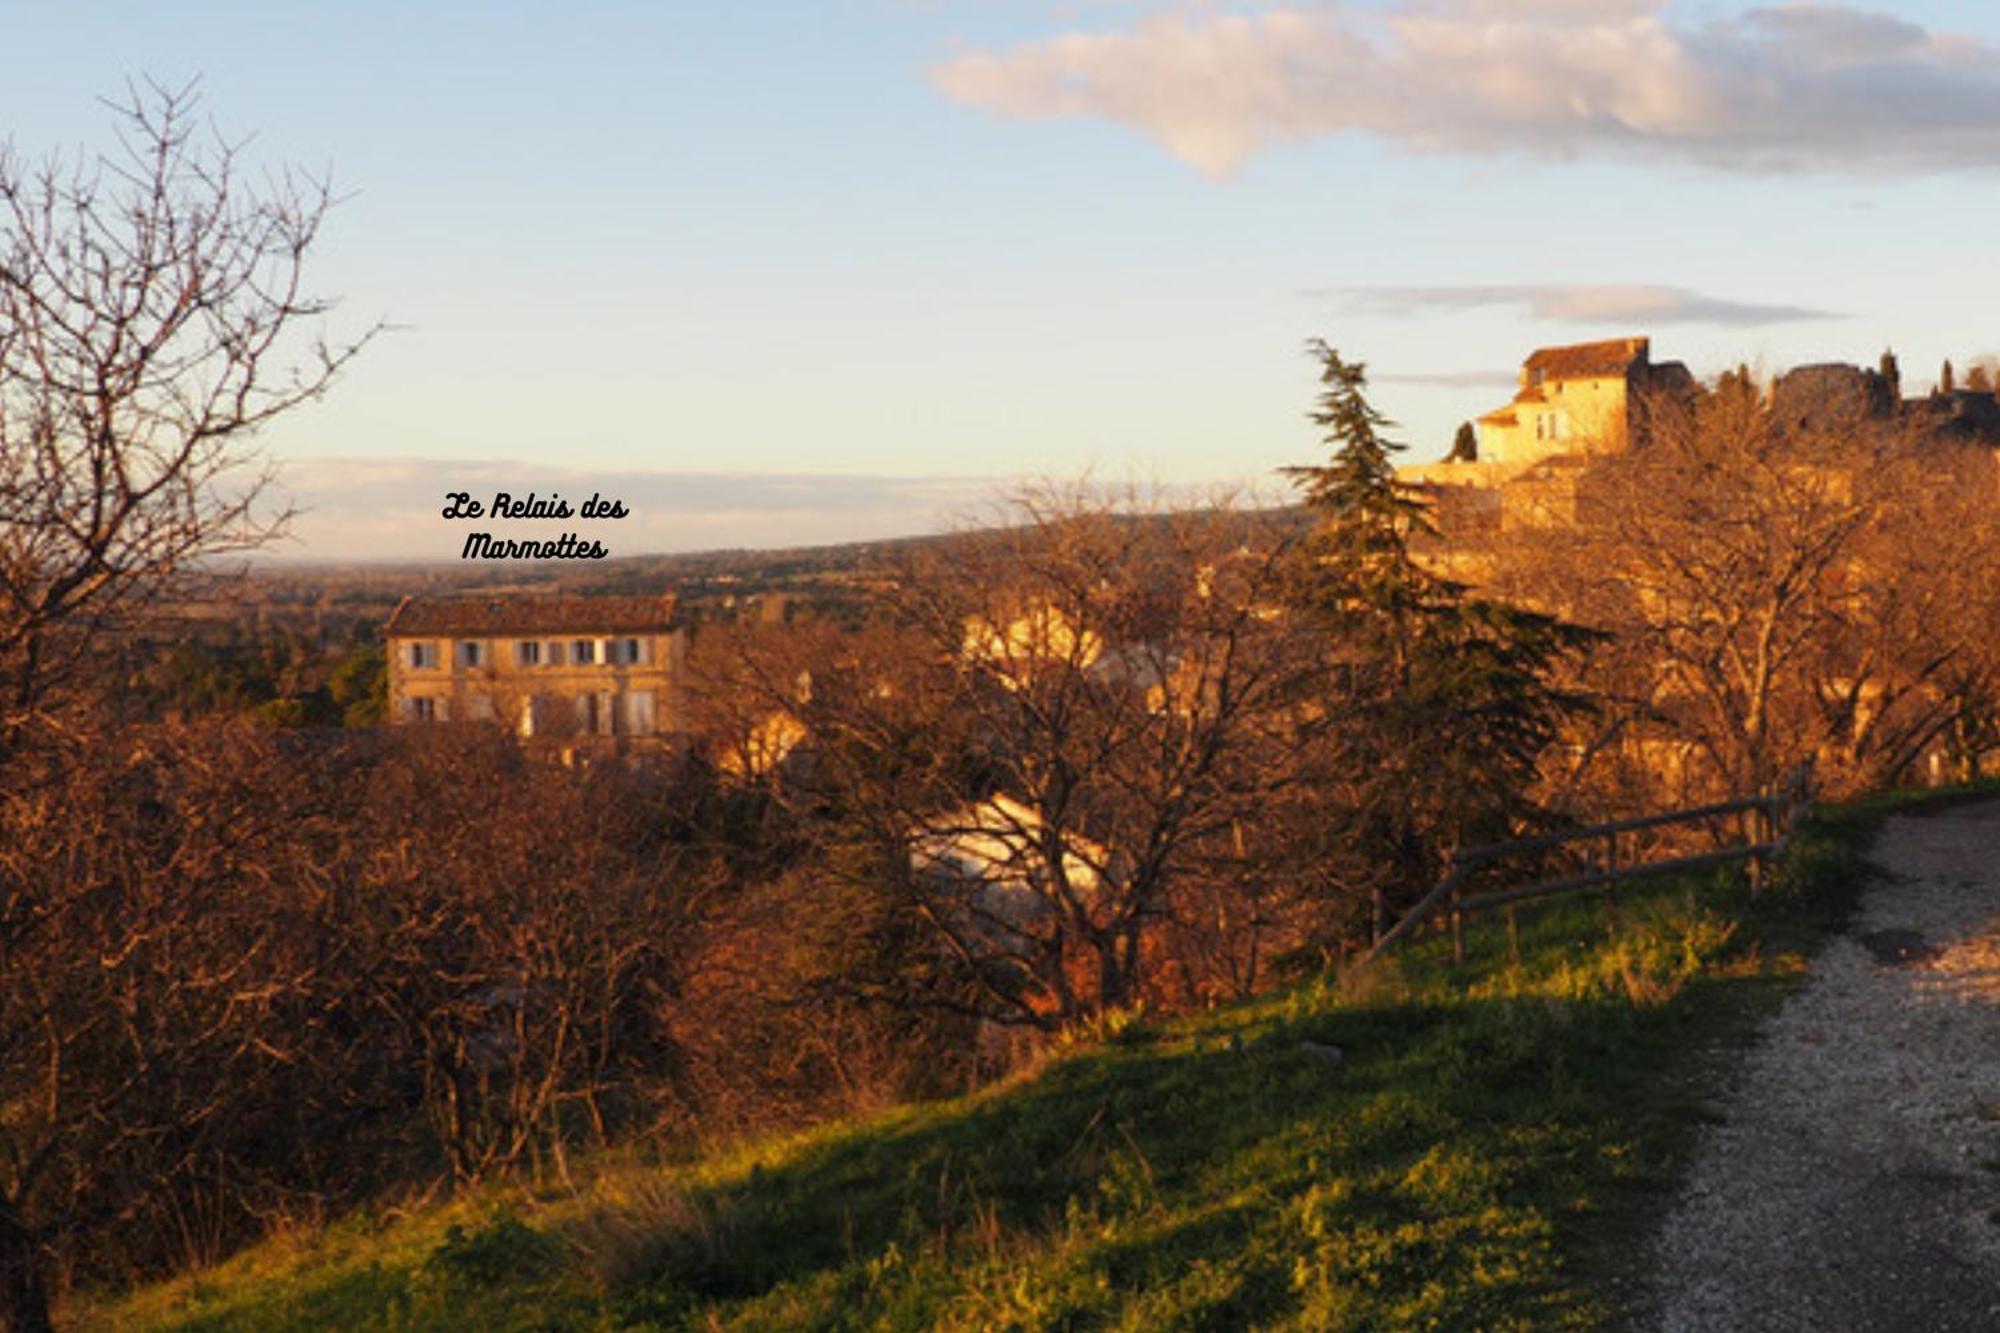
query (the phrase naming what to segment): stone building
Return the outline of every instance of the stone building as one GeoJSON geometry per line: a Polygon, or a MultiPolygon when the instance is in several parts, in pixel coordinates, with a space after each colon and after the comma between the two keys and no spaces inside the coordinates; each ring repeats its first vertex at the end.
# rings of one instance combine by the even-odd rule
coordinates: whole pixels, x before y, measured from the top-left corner
{"type": "Polygon", "coordinates": [[[551,743],[572,754],[629,754],[675,747],[687,732],[684,693],[687,631],[678,618],[676,597],[486,596],[457,598],[405,597],[387,621],[389,719],[394,724],[464,721],[504,724],[525,739],[551,743]]]}
{"type": "Polygon", "coordinates": [[[1620,451],[1634,435],[1633,406],[1645,393],[1685,391],[1694,381],[1682,362],[1651,363],[1649,338],[1632,338],[1536,349],[1523,364],[1514,401],[1478,419],[1478,460],[1517,469],[1554,456],[1620,451]]]}
{"type": "MultiPolygon", "coordinates": [[[[1477,458],[1399,467],[1399,480],[1424,487],[1456,534],[1475,537],[1572,523],[1588,500],[1592,462],[1645,441],[1644,403],[1653,395],[1694,395],[1702,389],[1682,362],[1652,362],[1649,338],[1632,338],[1537,349],[1524,361],[1514,401],[1478,419],[1477,458]]],[[[1761,387],[1762,401],[1783,428],[1831,428],[1868,419],[1900,424],[1928,441],[2000,444],[2000,398],[1990,391],[1939,391],[1922,398],[1901,398],[1897,384],[1878,371],[1840,362],[1793,367],[1761,387]]]]}

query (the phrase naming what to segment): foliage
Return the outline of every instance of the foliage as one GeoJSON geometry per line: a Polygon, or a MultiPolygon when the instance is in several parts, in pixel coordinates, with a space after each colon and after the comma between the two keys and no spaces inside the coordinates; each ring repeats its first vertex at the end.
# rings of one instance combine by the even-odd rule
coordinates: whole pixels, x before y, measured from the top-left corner
{"type": "Polygon", "coordinates": [[[340,710],[341,724],[352,729],[380,725],[385,721],[387,701],[387,666],[385,649],[379,643],[356,648],[337,663],[330,673],[327,686],[330,703],[340,710]]]}
{"type": "Polygon", "coordinates": [[[1992,451],[1925,437],[1909,420],[1883,414],[1867,399],[1771,400],[1724,385],[1688,400],[1649,402],[1645,441],[1582,472],[1575,522],[1545,525],[1500,544],[1496,583],[1506,594],[1593,626],[1608,635],[1583,677],[1669,800],[1755,790],[1810,754],[1829,789],[1851,794],[1897,780],[1927,753],[1959,740],[1963,763],[1976,750],[2000,671],[2000,599],[1985,572],[2000,563],[2000,526],[1991,521],[1992,451]]]}
{"type": "Polygon", "coordinates": [[[464,1184],[520,1166],[560,1175],[571,1147],[633,1130],[676,1060],[654,1006],[667,1003],[707,881],[678,867],[652,825],[656,794],[641,777],[531,766],[505,738],[484,730],[297,734],[215,727],[126,729],[119,744],[86,744],[0,785],[0,1210],[38,1252],[99,1280],[215,1257],[259,1231],[264,1218],[349,1206],[384,1187],[442,1178],[464,1184]]]}

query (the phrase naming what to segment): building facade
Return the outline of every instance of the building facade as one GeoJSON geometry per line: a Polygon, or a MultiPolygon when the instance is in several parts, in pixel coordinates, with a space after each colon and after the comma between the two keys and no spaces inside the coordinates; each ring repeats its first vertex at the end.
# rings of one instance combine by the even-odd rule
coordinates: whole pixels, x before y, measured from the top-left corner
{"type": "Polygon", "coordinates": [[[574,753],[634,753],[677,746],[687,732],[685,697],[686,630],[677,617],[674,596],[658,597],[494,596],[457,598],[405,597],[386,623],[390,723],[483,722],[506,726],[524,739],[548,743],[574,753]]]}
{"type": "Polygon", "coordinates": [[[1642,394],[1660,389],[1679,390],[1692,386],[1692,377],[1681,362],[1652,364],[1648,337],[1631,338],[1538,349],[1523,363],[1514,401],[1478,419],[1478,459],[1516,469],[1554,456],[1621,451],[1631,441],[1633,404],[1642,394]]]}

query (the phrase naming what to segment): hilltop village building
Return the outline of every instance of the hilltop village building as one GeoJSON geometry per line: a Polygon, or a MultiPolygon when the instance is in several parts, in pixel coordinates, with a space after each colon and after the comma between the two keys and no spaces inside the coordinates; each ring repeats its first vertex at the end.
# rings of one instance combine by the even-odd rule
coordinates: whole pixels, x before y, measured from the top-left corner
{"type": "Polygon", "coordinates": [[[1651,363],[1649,338],[1632,338],[1536,350],[1523,364],[1515,399],[1477,419],[1478,460],[1498,470],[1517,472],[1559,454],[1616,452],[1627,446],[1635,433],[1634,404],[1647,393],[1686,393],[1695,381],[1681,362],[1651,363]]]}
{"type": "Polygon", "coordinates": [[[507,726],[523,738],[558,745],[569,755],[631,754],[674,747],[686,733],[684,691],[687,632],[678,617],[675,597],[492,596],[449,599],[406,596],[387,621],[389,717],[394,724],[481,720],[507,726]]]}
{"type": "MultiPolygon", "coordinates": [[[[1537,349],[1523,362],[1514,399],[1477,419],[1477,458],[1402,467],[1398,479],[1425,487],[1447,510],[1452,528],[1464,537],[1574,522],[1590,462],[1644,443],[1646,400],[1695,394],[1700,386],[1683,362],[1652,362],[1649,337],[1629,338],[1537,349]]],[[[1773,411],[1805,419],[1828,411],[1907,421],[1930,438],[2000,444],[2000,400],[1992,391],[1940,391],[1921,398],[1903,399],[1898,382],[1879,371],[1835,362],[1798,367],[1778,376],[1766,390],[1773,411]]],[[[1468,557],[1462,552],[1451,558],[1462,565],[1468,557]]]]}

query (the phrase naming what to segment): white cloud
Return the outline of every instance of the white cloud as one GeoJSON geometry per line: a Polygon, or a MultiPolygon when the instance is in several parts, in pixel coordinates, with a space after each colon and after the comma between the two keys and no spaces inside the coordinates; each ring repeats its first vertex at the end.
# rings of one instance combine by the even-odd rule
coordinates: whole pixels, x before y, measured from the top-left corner
{"type": "Polygon", "coordinates": [[[1496,307],[1519,307],[1536,319],[1549,322],[1631,325],[1701,324],[1746,327],[1843,318],[1839,313],[1789,305],[1751,303],[1710,296],[1679,287],[1652,285],[1557,284],[1381,287],[1347,288],[1334,293],[1352,309],[1368,313],[1403,316],[1496,307]]]}
{"type": "Polygon", "coordinates": [[[1292,7],[1245,13],[1156,13],[1121,31],[1070,32],[1003,51],[968,54],[937,64],[931,76],[947,97],[1012,118],[1095,117],[1133,126],[1211,177],[1228,177],[1263,148],[1349,132],[1375,136],[1410,152],[1692,163],[1725,170],[1902,173],[2000,165],[2000,48],[1968,36],[1932,32],[1894,16],[1835,5],[1788,4],[1695,24],[1674,20],[1663,0],[1401,0],[1382,12],[1292,7]]]}

